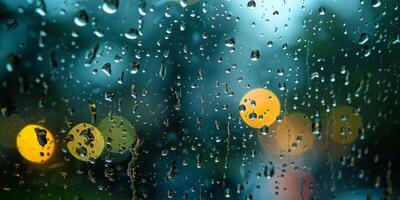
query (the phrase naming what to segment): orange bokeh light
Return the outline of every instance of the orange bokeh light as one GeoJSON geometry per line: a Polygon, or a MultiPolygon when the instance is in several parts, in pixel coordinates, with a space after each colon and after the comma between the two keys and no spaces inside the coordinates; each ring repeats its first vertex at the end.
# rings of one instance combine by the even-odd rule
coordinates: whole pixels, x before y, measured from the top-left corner
{"type": "Polygon", "coordinates": [[[261,88],[257,88],[259,89],[254,89],[245,94],[242,98],[240,102],[240,115],[244,122],[249,126],[255,128],[260,128],[265,125],[266,126],[270,126],[276,119],[280,112],[280,104],[279,99],[274,93],[269,90],[261,88]]]}
{"type": "Polygon", "coordinates": [[[271,126],[270,129],[275,131],[276,136],[274,137],[280,149],[289,153],[293,155],[297,155],[302,153],[310,149],[313,145],[315,137],[312,132],[311,128],[312,124],[311,120],[308,117],[301,113],[295,113],[284,116],[280,123],[276,123],[271,126]]]}

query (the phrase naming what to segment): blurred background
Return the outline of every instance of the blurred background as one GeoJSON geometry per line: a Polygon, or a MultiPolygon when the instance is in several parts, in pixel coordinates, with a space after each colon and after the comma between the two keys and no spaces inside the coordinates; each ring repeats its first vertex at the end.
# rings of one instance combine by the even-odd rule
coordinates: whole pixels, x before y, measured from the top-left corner
{"type": "Polygon", "coordinates": [[[303,200],[312,199],[400,199],[400,134],[399,96],[400,84],[400,2],[395,0],[328,1],[260,0],[54,0],[1,0],[0,5],[0,158],[0,197],[7,199],[253,199],[303,200]],[[257,92],[256,88],[262,88],[275,95],[271,97],[257,92]],[[257,113],[257,119],[252,116],[256,109],[265,110],[264,114],[257,113]],[[274,123],[261,123],[260,115],[274,123]],[[268,112],[274,109],[279,112],[275,115],[268,112]],[[257,96],[253,103],[249,95],[257,96]],[[260,126],[251,126],[256,121],[260,126]]]}

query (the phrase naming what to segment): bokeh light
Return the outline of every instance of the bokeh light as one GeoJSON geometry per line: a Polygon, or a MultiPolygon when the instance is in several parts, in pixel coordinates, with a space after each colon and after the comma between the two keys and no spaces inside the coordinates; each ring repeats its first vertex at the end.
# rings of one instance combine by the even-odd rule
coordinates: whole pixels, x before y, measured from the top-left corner
{"type": "MultiPolygon", "coordinates": [[[[85,1],[79,0],[1,0],[0,59],[3,64],[0,70],[0,163],[1,172],[0,195],[3,199],[223,199],[270,200],[353,199],[380,198],[385,191],[392,200],[400,194],[399,180],[400,164],[397,131],[400,127],[400,35],[399,0],[350,1],[222,0],[142,0],[134,1],[112,0],[85,1]],[[35,151],[19,151],[32,145],[24,142],[16,149],[17,134],[28,124],[37,124],[52,132],[54,148],[48,159],[36,162],[25,159],[27,152],[36,155],[35,151]]],[[[31,141],[46,146],[47,136],[39,129],[31,141]]]]}
{"type": "Polygon", "coordinates": [[[276,175],[273,179],[274,183],[273,186],[276,197],[276,199],[281,200],[301,200],[312,199],[313,192],[316,186],[316,182],[310,171],[304,169],[288,167],[287,169],[283,169],[279,172],[276,175]]]}
{"type": "Polygon", "coordinates": [[[308,117],[301,113],[294,113],[285,115],[280,123],[275,123],[269,128],[274,136],[279,148],[283,151],[293,155],[297,155],[302,153],[312,148],[315,137],[311,130],[312,122],[308,117]]]}
{"type": "Polygon", "coordinates": [[[276,119],[280,112],[280,102],[278,97],[271,91],[266,89],[258,88],[259,89],[254,89],[245,94],[242,98],[240,102],[239,109],[241,118],[245,123],[251,127],[256,128],[260,128],[264,126],[270,126],[276,119]]]}
{"type": "Polygon", "coordinates": [[[49,160],[52,156],[55,148],[55,144],[53,135],[50,131],[43,127],[39,125],[35,125],[31,124],[24,127],[18,134],[16,140],[17,148],[20,154],[27,160],[36,163],[43,163],[49,160]]]}
{"type": "Polygon", "coordinates": [[[123,154],[127,152],[132,144],[134,143],[136,135],[136,131],[128,119],[120,116],[112,115],[114,116],[104,118],[97,126],[100,131],[103,135],[105,139],[106,145],[106,150],[107,150],[113,153],[123,154]]]}
{"type": "Polygon", "coordinates": [[[70,131],[67,136],[67,147],[70,153],[77,159],[83,161],[89,161],[94,162],[94,160],[98,158],[102,153],[104,148],[105,143],[104,138],[100,131],[94,126],[90,124],[85,123],[81,123],[73,127],[70,131]]]}
{"type": "Polygon", "coordinates": [[[335,142],[342,143],[346,143],[348,144],[354,142],[358,138],[359,134],[362,130],[362,119],[360,115],[353,107],[347,106],[340,106],[333,109],[328,118],[327,124],[327,128],[328,134],[335,142]]]}

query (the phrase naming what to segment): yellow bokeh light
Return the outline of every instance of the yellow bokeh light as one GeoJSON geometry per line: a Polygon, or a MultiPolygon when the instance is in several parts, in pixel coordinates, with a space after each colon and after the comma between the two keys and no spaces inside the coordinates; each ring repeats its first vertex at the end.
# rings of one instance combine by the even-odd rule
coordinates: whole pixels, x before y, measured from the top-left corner
{"type": "Polygon", "coordinates": [[[70,153],[76,158],[82,161],[93,161],[99,157],[102,153],[104,148],[104,139],[101,133],[97,128],[90,124],[85,123],[81,123],[73,127],[70,131],[67,136],[67,147],[70,153]]]}
{"type": "Polygon", "coordinates": [[[312,132],[311,128],[312,124],[311,120],[308,117],[301,113],[294,113],[285,116],[280,123],[276,123],[271,126],[269,130],[275,130],[276,137],[274,137],[280,149],[284,151],[288,152],[293,155],[297,155],[302,153],[312,148],[315,137],[312,132]]]}
{"type": "Polygon", "coordinates": [[[119,116],[110,116],[112,117],[107,117],[100,122],[97,127],[102,132],[108,147],[106,149],[113,153],[117,153],[122,154],[128,152],[129,148],[135,141],[136,133],[135,129],[130,122],[126,118],[119,116]]]}
{"type": "Polygon", "coordinates": [[[344,144],[347,144],[351,143],[358,138],[359,132],[362,128],[362,119],[359,113],[356,112],[355,109],[349,106],[340,106],[333,109],[328,118],[327,125],[327,130],[330,137],[336,142],[344,144]]]}
{"type": "Polygon", "coordinates": [[[36,163],[43,163],[50,159],[52,156],[55,148],[55,144],[53,135],[50,131],[43,127],[38,125],[27,125],[19,132],[17,136],[16,141],[17,148],[20,154],[27,160],[36,163]]]}
{"type": "Polygon", "coordinates": [[[270,126],[276,119],[280,112],[280,103],[278,97],[274,93],[269,90],[261,88],[257,88],[259,89],[254,89],[245,94],[242,98],[239,105],[240,115],[244,122],[249,126],[255,128],[260,128],[265,125],[266,126],[270,126]]]}

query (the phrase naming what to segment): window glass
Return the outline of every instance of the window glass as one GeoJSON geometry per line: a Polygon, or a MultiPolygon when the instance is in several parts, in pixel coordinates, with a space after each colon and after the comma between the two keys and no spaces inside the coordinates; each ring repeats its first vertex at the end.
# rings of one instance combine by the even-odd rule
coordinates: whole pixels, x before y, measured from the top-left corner
{"type": "Polygon", "coordinates": [[[400,133],[400,107],[400,41],[399,0],[334,0],[134,0],[1,0],[0,8],[0,198],[5,199],[135,199],[182,199],[311,200],[400,199],[400,133]]]}

